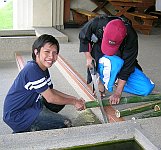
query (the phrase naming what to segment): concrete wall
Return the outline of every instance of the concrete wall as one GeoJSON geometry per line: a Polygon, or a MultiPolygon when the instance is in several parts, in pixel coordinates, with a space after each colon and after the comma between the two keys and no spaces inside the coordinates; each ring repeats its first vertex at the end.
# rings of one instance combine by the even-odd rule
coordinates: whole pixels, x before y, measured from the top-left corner
{"type": "Polygon", "coordinates": [[[15,59],[14,55],[16,51],[31,51],[32,45],[36,38],[36,35],[35,30],[1,30],[0,33],[0,61],[8,60],[11,61],[15,60],[15,59]]]}
{"type": "Polygon", "coordinates": [[[52,0],[33,0],[33,26],[44,27],[52,27],[52,0]]]}
{"type": "Polygon", "coordinates": [[[0,61],[4,61],[8,60],[11,61],[15,60],[14,55],[16,51],[31,51],[32,45],[36,38],[36,36],[27,36],[25,37],[0,37],[0,61]]]}

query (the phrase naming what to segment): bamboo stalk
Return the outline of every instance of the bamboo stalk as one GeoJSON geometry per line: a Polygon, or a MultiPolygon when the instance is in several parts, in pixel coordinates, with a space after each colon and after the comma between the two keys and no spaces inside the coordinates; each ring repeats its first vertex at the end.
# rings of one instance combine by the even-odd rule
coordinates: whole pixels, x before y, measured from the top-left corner
{"type": "Polygon", "coordinates": [[[134,103],[143,102],[154,101],[161,100],[161,94],[150,94],[152,95],[144,96],[136,96],[122,97],[120,102],[121,104],[134,103]]]}
{"type": "Polygon", "coordinates": [[[116,110],[115,114],[117,118],[130,115],[134,114],[139,113],[153,109],[155,105],[160,104],[161,104],[161,100],[159,101],[147,103],[143,105],[138,106],[125,109],[121,110],[116,110]]]}
{"type": "Polygon", "coordinates": [[[161,104],[158,104],[154,106],[154,111],[160,111],[161,109],[161,104]]]}
{"type": "MultiPolygon", "coordinates": [[[[122,97],[119,104],[135,103],[143,102],[154,101],[161,100],[161,94],[153,94],[155,95],[141,96],[136,96],[122,97]]],[[[85,103],[86,107],[86,108],[90,108],[99,107],[99,103],[96,99],[96,101],[89,101],[85,103]]],[[[109,106],[110,104],[108,99],[104,99],[106,100],[102,100],[103,106],[109,106]]]]}
{"type": "Polygon", "coordinates": [[[138,119],[148,118],[152,117],[156,117],[161,116],[161,111],[159,110],[160,111],[155,111],[147,113],[139,117],[138,119]]]}
{"type": "MultiPolygon", "coordinates": [[[[99,107],[100,106],[98,101],[94,100],[96,101],[89,101],[85,103],[86,108],[90,108],[99,107]]],[[[109,100],[102,100],[103,107],[104,106],[109,106],[110,105],[109,100]]]]}

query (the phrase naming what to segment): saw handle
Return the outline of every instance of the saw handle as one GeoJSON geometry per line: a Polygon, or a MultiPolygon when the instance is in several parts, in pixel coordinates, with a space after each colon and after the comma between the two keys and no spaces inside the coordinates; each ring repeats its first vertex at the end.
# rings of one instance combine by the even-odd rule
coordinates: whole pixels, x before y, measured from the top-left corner
{"type": "Polygon", "coordinates": [[[95,60],[93,58],[92,62],[92,66],[94,66],[89,68],[90,72],[92,75],[96,75],[97,73],[96,69],[95,60]]]}

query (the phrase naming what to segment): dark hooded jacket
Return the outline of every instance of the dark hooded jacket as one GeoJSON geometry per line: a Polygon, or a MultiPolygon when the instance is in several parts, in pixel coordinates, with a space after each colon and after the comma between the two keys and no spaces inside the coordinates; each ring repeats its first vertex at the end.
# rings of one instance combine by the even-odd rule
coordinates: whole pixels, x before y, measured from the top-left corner
{"type": "MultiPolygon", "coordinates": [[[[118,78],[126,81],[132,72],[134,72],[134,70],[135,66],[141,70],[142,70],[138,63],[137,59],[138,51],[138,37],[136,32],[133,28],[130,21],[125,18],[117,17],[113,16],[101,15],[92,19],[83,26],[79,34],[80,43],[80,47],[79,52],[90,52],[92,57],[95,59],[96,63],[97,66],[98,64],[99,58],[100,58],[104,55],[101,50],[101,44],[103,36],[103,27],[105,27],[108,23],[109,22],[114,19],[120,19],[124,21],[125,25],[127,28],[127,35],[120,46],[119,50],[116,55],[123,59],[124,60],[124,64],[121,70],[118,75],[118,78]]],[[[87,77],[87,84],[91,83],[92,80],[90,74],[89,69],[87,69],[88,76],[87,77]]]]}

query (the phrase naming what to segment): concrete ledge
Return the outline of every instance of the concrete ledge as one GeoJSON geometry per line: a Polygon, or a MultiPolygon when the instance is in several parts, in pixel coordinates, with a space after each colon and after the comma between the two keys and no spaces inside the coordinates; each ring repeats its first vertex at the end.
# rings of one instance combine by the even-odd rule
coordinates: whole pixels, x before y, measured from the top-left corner
{"type": "Polygon", "coordinates": [[[146,150],[158,150],[158,149],[146,136],[146,135],[145,131],[140,132],[138,129],[135,129],[135,135],[134,133],[136,141],[141,144],[142,147],[146,150]]]}
{"type": "Polygon", "coordinates": [[[36,36],[38,37],[43,34],[50,34],[54,36],[59,42],[60,43],[67,43],[68,41],[68,36],[62,33],[53,27],[36,27],[35,29],[31,30],[0,30],[0,37],[17,37],[32,36],[36,36]]]}
{"type": "Polygon", "coordinates": [[[1,55],[0,56],[0,61],[6,60],[13,61],[14,59],[14,53],[17,51],[31,51],[32,45],[36,38],[41,35],[44,34],[50,34],[54,36],[59,42],[60,43],[67,43],[68,41],[68,36],[65,35],[54,28],[35,28],[35,30],[1,30],[0,33],[0,51],[1,55]]]}
{"type": "Polygon", "coordinates": [[[31,51],[32,45],[35,40],[38,37],[34,36],[24,36],[22,37],[0,37],[0,53],[1,53],[0,57],[0,61],[7,60],[15,60],[14,55],[15,51],[31,51]]]}
{"type": "Polygon", "coordinates": [[[62,33],[53,27],[37,27],[35,28],[36,36],[38,36],[39,38],[40,35],[45,34],[49,34],[54,36],[59,42],[60,43],[67,43],[68,41],[68,36],[62,33]]]}
{"type": "Polygon", "coordinates": [[[15,51],[31,51],[31,49],[32,45],[36,38],[36,35],[35,30],[1,30],[0,33],[0,53],[1,53],[0,57],[0,61],[6,60],[13,61],[14,59],[14,55],[15,51]]]}
{"type": "Polygon", "coordinates": [[[0,37],[5,37],[12,36],[10,37],[17,36],[36,36],[35,30],[0,30],[0,37]]]}
{"type": "MultiPolygon", "coordinates": [[[[146,150],[159,150],[159,147],[158,147],[151,142],[151,138],[149,136],[148,138],[141,133],[145,132],[144,124],[149,124],[152,120],[152,119],[147,119],[145,120],[138,120],[137,122],[129,121],[120,122],[109,124],[105,124],[93,125],[77,127],[60,129],[41,131],[26,133],[13,134],[5,135],[0,136],[0,141],[1,149],[5,150],[8,149],[23,149],[27,150],[36,149],[41,150],[50,149],[54,149],[70,147],[81,145],[92,144],[103,142],[113,141],[124,140],[134,139],[146,150]]],[[[159,120],[153,119],[154,122],[157,121],[157,124],[161,119],[159,119],[159,120]]]]}

